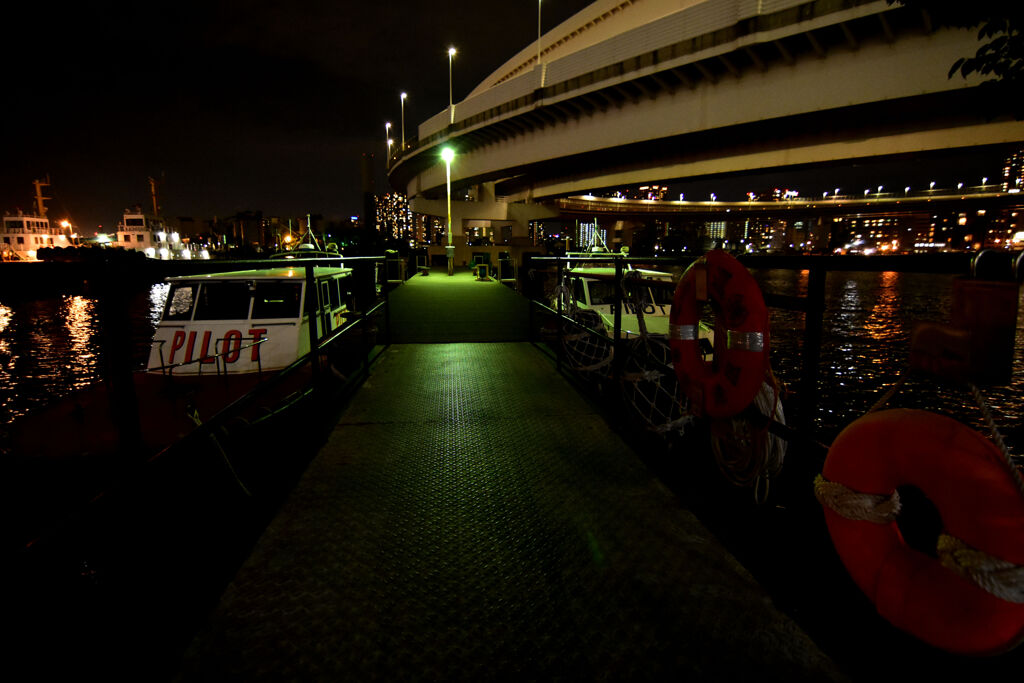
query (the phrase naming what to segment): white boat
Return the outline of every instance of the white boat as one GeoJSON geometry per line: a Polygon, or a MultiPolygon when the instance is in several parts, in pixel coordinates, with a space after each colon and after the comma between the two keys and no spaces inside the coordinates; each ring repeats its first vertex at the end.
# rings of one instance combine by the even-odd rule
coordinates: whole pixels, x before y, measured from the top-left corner
{"type": "MultiPolygon", "coordinates": [[[[637,268],[625,263],[622,278],[633,282],[627,282],[620,318],[620,338],[630,339],[642,336],[641,323],[649,337],[667,338],[674,288],[672,274],[664,271],[637,268]]],[[[616,266],[612,265],[581,261],[566,269],[563,292],[563,311],[573,310],[582,312],[583,317],[599,317],[605,335],[614,337],[616,308],[616,266]]],[[[710,352],[713,330],[701,322],[699,337],[707,342],[701,344],[710,352]]],[[[597,255],[619,257],[626,255],[609,252],[576,253],[568,256],[581,257],[597,255]]]]}
{"type": "Polygon", "coordinates": [[[306,268],[284,265],[273,268],[167,278],[170,286],[163,314],[154,334],[147,372],[176,375],[243,374],[277,370],[286,367],[310,351],[310,326],[315,325],[317,338],[322,338],[344,325],[348,311],[348,283],[353,271],[343,267],[317,267],[313,268],[314,292],[307,292],[306,268]],[[316,311],[312,323],[306,311],[308,296],[314,297],[316,311]]]}
{"type": "MultiPolygon", "coordinates": [[[[308,286],[305,266],[296,262],[263,269],[171,277],[167,301],[151,343],[147,367],[132,374],[135,403],[128,407],[124,393],[111,395],[111,382],[100,382],[25,417],[11,426],[11,444],[16,452],[65,457],[110,454],[123,445],[119,442],[120,413],[137,411],[142,450],[151,454],[178,440],[275,373],[309,353],[311,326],[321,341],[349,322],[351,268],[314,266],[311,290],[308,286]],[[53,424],[77,434],[74,440],[53,438],[53,424]]],[[[306,392],[314,380],[309,363],[262,393],[251,411],[264,416],[306,392]]],[[[325,353],[320,359],[329,364],[333,357],[325,353]]]]}

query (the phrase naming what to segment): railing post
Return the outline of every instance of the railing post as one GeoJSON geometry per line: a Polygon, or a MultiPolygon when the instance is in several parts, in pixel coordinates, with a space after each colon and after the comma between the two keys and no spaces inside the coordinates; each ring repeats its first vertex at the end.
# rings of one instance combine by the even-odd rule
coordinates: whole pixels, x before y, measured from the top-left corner
{"type": "Polygon", "coordinates": [[[800,386],[800,414],[799,427],[808,432],[813,432],[818,403],[818,380],[825,301],[825,287],[828,271],[822,263],[811,265],[809,272],[804,338],[803,365],[800,386]]]}
{"type": "Polygon", "coordinates": [[[313,376],[318,377],[320,370],[319,347],[319,336],[317,330],[319,318],[317,314],[319,299],[319,291],[316,284],[314,275],[315,271],[313,263],[306,263],[305,268],[306,292],[306,310],[309,327],[310,359],[313,376]]]}
{"type": "Polygon", "coordinates": [[[562,302],[563,294],[560,289],[562,282],[564,266],[563,262],[560,257],[556,262],[556,285],[555,289],[556,295],[556,303],[558,318],[558,325],[559,337],[556,344],[556,368],[560,373],[562,369],[563,339],[565,326],[563,319],[563,309],[562,302]]]}
{"type": "Polygon", "coordinates": [[[622,365],[622,349],[624,345],[624,339],[622,339],[622,312],[624,297],[623,282],[623,258],[615,258],[615,283],[614,288],[615,298],[613,341],[612,376],[615,381],[620,380],[622,365]]]}
{"type": "Polygon", "coordinates": [[[131,322],[128,315],[129,307],[129,292],[124,286],[125,276],[122,264],[114,265],[115,259],[105,260],[103,271],[98,278],[100,284],[98,303],[101,333],[103,340],[105,378],[108,394],[111,419],[117,429],[119,449],[125,453],[133,453],[144,444],[132,365],[131,322]]]}

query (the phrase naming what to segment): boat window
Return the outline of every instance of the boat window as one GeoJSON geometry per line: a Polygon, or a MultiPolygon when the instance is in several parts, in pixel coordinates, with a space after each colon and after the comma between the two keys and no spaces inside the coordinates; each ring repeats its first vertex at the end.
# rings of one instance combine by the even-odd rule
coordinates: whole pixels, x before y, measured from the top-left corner
{"type": "Polygon", "coordinates": [[[653,286],[650,289],[654,302],[663,305],[670,305],[673,303],[674,295],[674,287],[667,287],[653,286]]]}
{"type": "Polygon", "coordinates": [[[165,320],[190,320],[195,299],[195,291],[198,285],[192,284],[176,284],[172,285],[167,298],[167,303],[163,318],[165,320]]]}
{"type": "Polygon", "coordinates": [[[257,281],[254,285],[252,319],[277,318],[298,318],[300,314],[300,308],[302,285],[296,282],[257,281]]]}
{"type": "Polygon", "coordinates": [[[248,318],[250,297],[248,284],[243,281],[231,281],[217,282],[203,282],[200,289],[195,316],[195,320],[235,320],[248,318]]]}
{"type": "Polygon", "coordinates": [[[335,278],[330,281],[330,305],[332,310],[339,308],[341,304],[340,287],[340,278],[335,278]]]}
{"type": "Polygon", "coordinates": [[[590,304],[594,305],[615,304],[615,288],[614,283],[602,281],[592,281],[589,283],[590,299],[590,304]]]}
{"type": "Polygon", "coordinates": [[[573,294],[574,300],[578,303],[586,303],[586,300],[584,292],[584,284],[581,278],[575,278],[573,281],[573,294]]]}

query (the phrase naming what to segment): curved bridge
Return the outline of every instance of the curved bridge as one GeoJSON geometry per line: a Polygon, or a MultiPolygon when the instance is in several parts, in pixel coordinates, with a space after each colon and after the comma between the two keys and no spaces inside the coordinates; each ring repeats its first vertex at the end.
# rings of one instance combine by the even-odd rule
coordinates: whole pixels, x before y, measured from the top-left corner
{"type": "Polygon", "coordinates": [[[978,49],[974,32],[934,28],[928,14],[888,4],[885,0],[713,0],[685,3],[669,0],[599,0],[542,37],[539,64],[537,42],[511,58],[462,101],[419,125],[419,139],[396,151],[389,170],[390,182],[413,198],[414,210],[444,216],[445,168],[438,152],[447,144],[458,152],[450,172],[454,189],[478,188],[473,217],[520,222],[546,213],[524,211],[522,204],[624,184],[851,162],[855,160],[1024,140],[1024,122],[988,118],[984,92],[975,81],[946,77],[953,61],[978,49]]]}

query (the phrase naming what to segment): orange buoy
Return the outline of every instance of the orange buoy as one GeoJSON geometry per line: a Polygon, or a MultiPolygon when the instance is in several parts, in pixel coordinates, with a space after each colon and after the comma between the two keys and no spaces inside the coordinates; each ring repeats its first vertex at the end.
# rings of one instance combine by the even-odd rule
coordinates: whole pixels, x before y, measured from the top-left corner
{"type": "Polygon", "coordinates": [[[1024,637],[1024,570],[1024,492],[999,449],[983,435],[950,418],[921,410],[893,409],[868,414],[844,428],[830,448],[816,492],[821,501],[832,541],[849,574],[886,620],[928,644],[957,654],[995,654],[1016,646],[1024,637]],[[1010,591],[998,591],[948,557],[942,560],[908,546],[895,521],[899,508],[897,488],[910,485],[922,491],[938,509],[947,536],[940,538],[940,557],[944,546],[956,545],[995,561],[1003,578],[1013,576],[1017,583],[1010,591]],[[858,498],[877,502],[875,510],[861,514],[863,506],[843,504],[842,499],[858,498]]]}
{"type": "Polygon", "coordinates": [[[751,404],[761,387],[768,367],[769,333],[768,311],[756,282],[744,266],[723,250],[712,250],[688,267],[676,288],[670,314],[670,342],[676,375],[696,414],[712,417],[732,417],[751,404]],[[699,347],[699,318],[704,302],[710,302],[715,313],[714,356],[710,362],[704,360],[699,347]]]}

